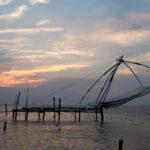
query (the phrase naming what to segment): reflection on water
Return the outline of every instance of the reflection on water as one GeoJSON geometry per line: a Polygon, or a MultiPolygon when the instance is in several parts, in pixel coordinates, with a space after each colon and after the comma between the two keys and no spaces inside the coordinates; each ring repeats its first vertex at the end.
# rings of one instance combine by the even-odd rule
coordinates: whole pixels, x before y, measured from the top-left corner
{"type": "MultiPolygon", "coordinates": [[[[52,121],[52,115],[46,113],[46,122],[44,123],[37,121],[37,114],[30,114],[28,122],[24,122],[24,115],[20,115],[18,123],[12,123],[11,119],[9,119],[6,134],[2,130],[3,126],[2,121],[3,114],[0,115],[1,120],[0,125],[0,140],[1,150],[47,150],[118,150],[118,140],[123,138],[124,142],[124,150],[150,150],[150,107],[144,107],[126,106],[122,107],[105,111],[105,120],[104,124],[94,121],[95,116],[91,114],[82,114],[81,118],[81,122],[75,122],[73,114],[62,114],[61,119],[62,120],[60,125],[52,121]]],[[[11,114],[9,114],[9,118],[11,118],[11,114]]]]}

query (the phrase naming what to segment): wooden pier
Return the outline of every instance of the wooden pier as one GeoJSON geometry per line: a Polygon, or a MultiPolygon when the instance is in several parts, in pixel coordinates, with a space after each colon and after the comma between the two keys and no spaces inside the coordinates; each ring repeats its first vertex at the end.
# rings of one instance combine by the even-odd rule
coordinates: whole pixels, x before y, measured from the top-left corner
{"type": "Polygon", "coordinates": [[[41,115],[42,113],[42,117],[43,123],[45,120],[45,114],[48,113],[53,113],[53,120],[56,121],[60,122],[61,120],[61,113],[74,113],[74,119],[79,121],[80,123],[81,119],[81,113],[94,113],[95,115],[95,121],[98,121],[98,114],[101,114],[101,120],[103,123],[104,119],[102,107],[101,109],[99,109],[96,107],[91,107],[77,106],[79,107],[73,106],[63,106],[61,102],[61,100],[59,97],[58,105],[56,105],[55,99],[53,96],[53,105],[49,106],[45,106],[39,107],[40,106],[28,107],[30,106],[18,108],[18,105],[16,105],[12,111],[13,121],[17,122],[17,116],[18,112],[24,113],[25,115],[25,121],[28,121],[28,117],[30,113],[37,113],[38,115],[38,120],[41,120],[41,115]]]}

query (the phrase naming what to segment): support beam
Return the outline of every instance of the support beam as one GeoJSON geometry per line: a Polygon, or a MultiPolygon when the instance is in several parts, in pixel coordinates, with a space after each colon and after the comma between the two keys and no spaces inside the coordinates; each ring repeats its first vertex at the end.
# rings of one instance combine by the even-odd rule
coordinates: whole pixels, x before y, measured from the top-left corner
{"type": "Polygon", "coordinates": [[[4,123],[3,131],[6,132],[7,124],[7,104],[5,104],[5,113],[6,115],[4,123]]]}
{"type": "Polygon", "coordinates": [[[15,112],[15,116],[14,117],[16,123],[17,120],[18,108],[20,96],[20,91],[19,91],[16,104],[15,112]]]}
{"type": "Polygon", "coordinates": [[[123,150],[123,140],[119,140],[119,145],[118,150],[123,150]]]}
{"type": "Polygon", "coordinates": [[[38,114],[38,120],[41,120],[40,113],[39,111],[38,114]]]}
{"type": "Polygon", "coordinates": [[[7,121],[5,119],[4,124],[3,131],[6,132],[7,125],[7,121]]]}
{"type": "Polygon", "coordinates": [[[102,106],[100,109],[101,119],[101,123],[103,123],[104,119],[103,108],[102,106]]]}
{"type": "Polygon", "coordinates": [[[59,99],[58,112],[58,122],[60,122],[61,109],[61,98],[59,98],[59,99]]]}
{"type": "Polygon", "coordinates": [[[75,110],[75,114],[74,118],[76,121],[76,108],[75,110]]]}
{"type": "Polygon", "coordinates": [[[98,120],[98,116],[97,118],[98,113],[98,109],[96,107],[95,112],[95,120],[97,123],[98,120]]]}
{"type": "Polygon", "coordinates": [[[28,120],[29,111],[27,109],[25,112],[25,121],[29,121],[28,120]]]}
{"type": "Polygon", "coordinates": [[[53,116],[54,122],[56,119],[56,106],[55,97],[53,97],[53,114],[54,112],[53,116]]]}
{"type": "Polygon", "coordinates": [[[45,111],[43,111],[43,123],[45,120],[45,111]]]}
{"type": "Polygon", "coordinates": [[[79,123],[81,119],[81,111],[79,111],[79,123]]]}

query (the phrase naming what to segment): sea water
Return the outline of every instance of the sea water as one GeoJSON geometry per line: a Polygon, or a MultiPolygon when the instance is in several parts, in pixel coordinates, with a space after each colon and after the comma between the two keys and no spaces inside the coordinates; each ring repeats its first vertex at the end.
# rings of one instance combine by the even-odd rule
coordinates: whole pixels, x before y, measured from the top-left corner
{"type": "Polygon", "coordinates": [[[0,150],[118,150],[118,143],[119,139],[123,139],[123,150],[150,150],[150,106],[124,106],[120,107],[107,110],[104,110],[105,119],[103,124],[101,124],[99,115],[99,121],[95,123],[95,115],[87,113],[85,114],[81,113],[81,121],[79,122],[74,120],[74,113],[61,113],[61,121],[59,125],[57,121],[55,123],[53,120],[53,114],[47,113],[46,114],[45,122],[39,121],[37,113],[33,113],[29,114],[28,122],[24,122],[24,114],[19,112],[18,117],[18,121],[15,123],[12,122],[12,113],[9,113],[7,119],[7,128],[6,132],[3,132],[3,121],[5,118],[5,113],[0,113],[0,150]]]}

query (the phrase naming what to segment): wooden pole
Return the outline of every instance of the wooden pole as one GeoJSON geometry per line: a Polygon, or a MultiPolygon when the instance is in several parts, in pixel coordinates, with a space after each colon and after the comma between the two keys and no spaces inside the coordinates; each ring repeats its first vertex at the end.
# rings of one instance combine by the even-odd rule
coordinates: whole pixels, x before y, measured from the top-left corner
{"type": "Polygon", "coordinates": [[[119,145],[118,150],[123,150],[123,140],[119,140],[119,145]]]}
{"type": "Polygon", "coordinates": [[[40,113],[39,111],[38,114],[38,120],[41,120],[40,113]]]}
{"type": "Polygon", "coordinates": [[[7,116],[7,104],[5,104],[5,108],[6,118],[7,116]]]}
{"type": "Polygon", "coordinates": [[[28,120],[29,111],[28,108],[26,108],[25,115],[25,121],[29,121],[28,120]]]}
{"type": "Polygon", "coordinates": [[[43,123],[45,120],[45,111],[43,111],[43,123]]]}
{"type": "Polygon", "coordinates": [[[29,114],[28,110],[27,106],[28,108],[28,98],[29,86],[27,82],[27,92],[26,103],[25,116],[25,121],[29,120],[28,119],[28,114],[29,114]]]}
{"type": "Polygon", "coordinates": [[[3,131],[6,132],[7,125],[7,121],[5,119],[4,124],[4,126],[3,131]]]}
{"type": "Polygon", "coordinates": [[[76,108],[75,111],[75,115],[74,119],[76,120],[76,108]]]}
{"type": "Polygon", "coordinates": [[[102,106],[100,109],[101,119],[101,123],[103,123],[104,119],[103,108],[102,106]]]}
{"type": "Polygon", "coordinates": [[[5,104],[5,113],[6,115],[4,123],[3,131],[6,132],[7,124],[7,104],[5,104]]]}
{"type": "Polygon", "coordinates": [[[95,110],[95,119],[96,123],[98,120],[97,116],[98,112],[97,107],[95,110]]]}
{"type": "Polygon", "coordinates": [[[15,116],[15,111],[16,105],[17,101],[16,103],[17,97],[17,93],[15,97],[14,107],[12,113],[13,111],[12,117],[14,122],[15,116]]]}
{"type": "Polygon", "coordinates": [[[56,116],[56,108],[55,97],[53,97],[53,111],[54,113],[53,118],[55,122],[56,116]]]}
{"type": "Polygon", "coordinates": [[[20,91],[19,91],[16,104],[15,115],[15,123],[17,121],[17,117],[18,109],[19,101],[20,95],[20,91]]]}
{"type": "Polygon", "coordinates": [[[79,111],[79,123],[81,119],[81,111],[79,111]]]}
{"type": "Polygon", "coordinates": [[[60,118],[61,110],[61,98],[59,98],[59,99],[58,112],[58,122],[60,122],[60,118]]]}

